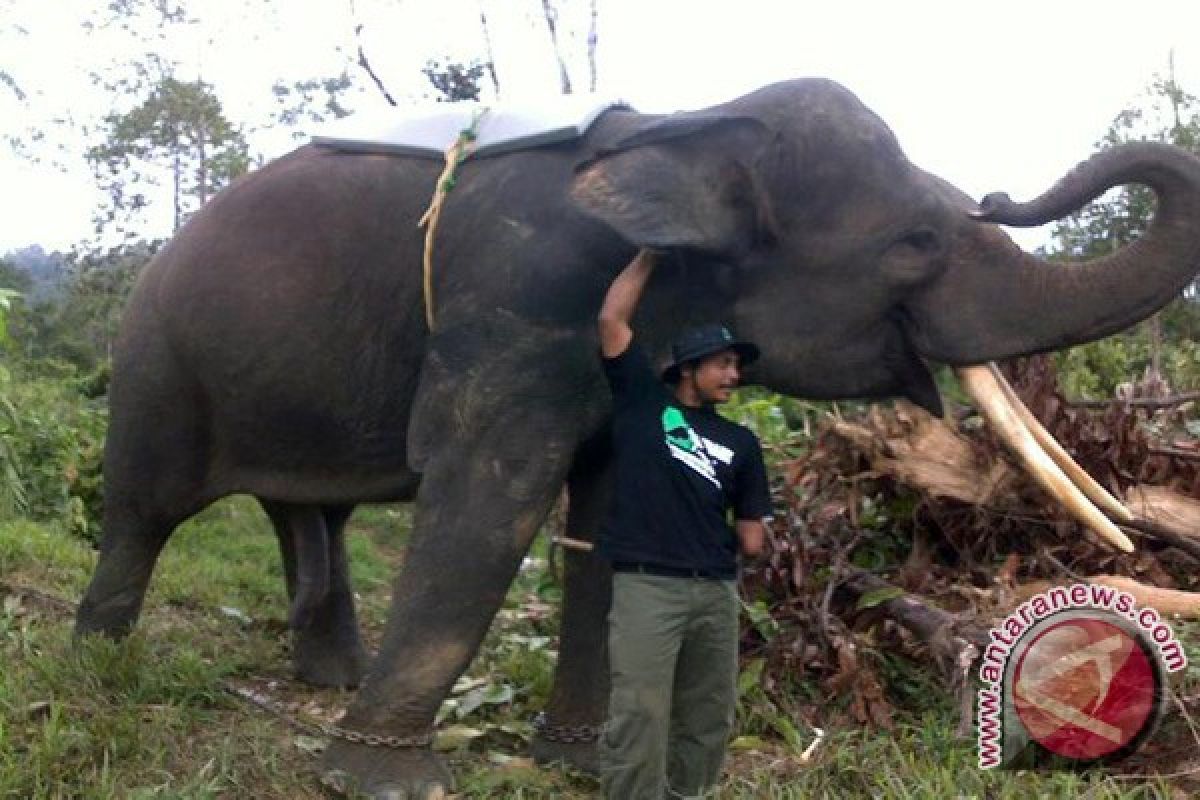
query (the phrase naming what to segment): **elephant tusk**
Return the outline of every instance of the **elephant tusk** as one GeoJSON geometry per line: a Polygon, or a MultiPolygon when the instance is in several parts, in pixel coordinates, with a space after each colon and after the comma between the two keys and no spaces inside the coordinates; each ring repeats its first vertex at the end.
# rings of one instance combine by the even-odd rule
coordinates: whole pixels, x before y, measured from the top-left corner
{"type": "Polygon", "coordinates": [[[1019,417],[1038,443],[1079,489],[1098,507],[1108,515],[1124,523],[1132,523],[1134,516],[1125,505],[1091,477],[1062,447],[1025,405],[994,362],[989,362],[988,366],[1008,401],[1016,411],[1019,417]]]}
{"type": "Polygon", "coordinates": [[[992,372],[987,366],[962,367],[956,370],[963,387],[976,403],[999,437],[1010,447],[1023,463],[1030,474],[1077,519],[1095,532],[1104,540],[1123,552],[1132,552],[1134,548],[1132,543],[1080,490],[1037,442],[1007,398],[992,372]]]}

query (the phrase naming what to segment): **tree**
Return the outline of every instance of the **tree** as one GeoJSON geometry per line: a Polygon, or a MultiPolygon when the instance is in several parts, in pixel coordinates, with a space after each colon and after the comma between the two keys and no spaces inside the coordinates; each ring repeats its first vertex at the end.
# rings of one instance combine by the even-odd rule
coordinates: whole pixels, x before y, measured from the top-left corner
{"type": "Polygon", "coordinates": [[[12,289],[0,288],[0,514],[9,514],[26,509],[27,496],[20,474],[20,460],[10,440],[17,416],[16,408],[9,398],[8,387],[11,377],[2,357],[10,344],[8,329],[8,316],[13,307],[13,301],[21,296],[12,289]]]}
{"type": "MultiPolygon", "coordinates": [[[[340,119],[352,113],[345,103],[345,95],[353,85],[348,70],[343,69],[338,75],[320,78],[307,78],[293,81],[289,83],[282,80],[276,81],[271,90],[278,105],[271,121],[292,129],[302,123],[321,123],[331,119],[340,119]]],[[[293,130],[293,138],[305,138],[303,131],[293,130]]]]}
{"type": "Polygon", "coordinates": [[[53,354],[72,361],[84,369],[92,369],[110,359],[122,312],[137,277],[160,247],[163,242],[139,240],[115,247],[105,252],[85,254],[77,259],[74,265],[74,278],[59,308],[57,322],[59,333],[59,352],[53,354]]]}
{"type": "MultiPolygon", "coordinates": [[[[243,134],[225,116],[211,85],[200,80],[184,82],[168,76],[161,79],[141,103],[128,112],[106,116],[104,141],[86,152],[98,181],[113,202],[100,219],[97,229],[121,216],[131,217],[148,205],[149,198],[143,187],[160,187],[164,173],[169,180],[174,212],[173,231],[214,193],[249,168],[249,150],[243,134]]],[[[123,231],[128,239],[133,232],[123,231]]]]}
{"type": "Polygon", "coordinates": [[[21,276],[12,280],[22,281],[18,284],[5,283],[5,278],[0,278],[0,285],[5,285],[23,292],[31,303],[36,303],[51,299],[63,291],[69,278],[65,254],[56,251],[48,253],[40,245],[34,244],[8,252],[2,259],[21,276]]]}
{"type": "Polygon", "coordinates": [[[6,345],[8,342],[8,314],[12,309],[14,300],[21,297],[21,293],[14,289],[4,288],[0,288],[0,345],[6,345]]]}
{"type": "Polygon", "coordinates": [[[6,258],[0,258],[0,290],[11,290],[12,294],[27,295],[32,288],[33,282],[31,275],[6,258]]]}
{"type": "Polygon", "coordinates": [[[86,373],[103,367],[110,357],[122,311],[136,278],[160,246],[161,242],[139,240],[102,251],[73,255],[69,263],[70,277],[65,287],[58,296],[44,302],[28,304],[11,320],[13,337],[21,344],[23,356],[29,360],[49,360],[66,361],[86,373]]]}
{"type": "Polygon", "coordinates": [[[472,61],[469,65],[453,62],[447,58],[445,62],[431,59],[421,70],[438,94],[437,101],[443,102],[479,101],[482,87],[480,83],[484,74],[485,66],[477,61],[472,61]]]}

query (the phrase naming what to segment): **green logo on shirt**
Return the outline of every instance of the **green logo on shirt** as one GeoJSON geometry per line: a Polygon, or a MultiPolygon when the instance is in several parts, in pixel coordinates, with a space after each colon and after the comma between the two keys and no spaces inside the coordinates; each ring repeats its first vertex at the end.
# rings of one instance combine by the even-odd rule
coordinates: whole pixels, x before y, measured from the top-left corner
{"type": "MultiPolygon", "coordinates": [[[[707,440],[702,441],[679,408],[669,405],[664,408],[661,419],[667,447],[673,457],[719,488],[721,485],[716,473],[716,465],[708,452],[707,440]]],[[[718,447],[731,458],[733,453],[726,448],[713,444],[718,447]]]]}
{"type": "Polygon", "coordinates": [[[695,453],[697,445],[695,435],[680,409],[673,406],[667,405],[662,414],[662,425],[667,442],[689,453],[695,453]]]}

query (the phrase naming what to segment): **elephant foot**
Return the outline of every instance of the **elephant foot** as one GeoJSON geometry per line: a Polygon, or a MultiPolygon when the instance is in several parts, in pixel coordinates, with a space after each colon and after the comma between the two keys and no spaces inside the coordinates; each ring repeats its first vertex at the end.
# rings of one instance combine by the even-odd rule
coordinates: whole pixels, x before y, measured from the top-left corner
{"type": "Polygon", "coordinates": [[[360,685],[365,675],[368,662],[368,654],[357,637],[349,643],[304,635],[296,632],[292,639],[294,672],[297,678],[305,683],[316,687],[355,688],[360,685]]]}
{"type": "Polygon", "coordinates": [[[99,635],[115,640],[123,639],[132,630],[132,623],[122,620],[114,621],[100,618],[90,615],[86,615],[81,611],[76,619],[73,631],[73,640],[77,643],[86,636],[99,635]]]}
{"type": "Polygon", "coordinates": [[[572,727],[554,726],[546,723],[543,716],[536,724],[537,730],[530,746],[531,757],[540,765],[565,764],[569,767],[592,776],[599,776],[599,749],[598,745],[599,731],[596,726],[582,726],[572,727]]]}
{"type": "Polygon", "coordinates": [[[400,749],[368,746],[335,739],[325,753],[321,780],[323,785],[347,797],[366,797],[372,800],[443,800],[453,788],[452,776],[438,758],[427,748],[400,749]]]}
{"type": "Polygon", "coordinates": [[[140,612],[140,604],[138,600],[122,596],[111,598],[103,602],[96,602],[90,599],[90,595],[85,595],[77,610],[73,633],[73,637],[76,641],[87,635],[99,634],[111,639],[118,640],[124,638],[132,631],[140,612]]]}

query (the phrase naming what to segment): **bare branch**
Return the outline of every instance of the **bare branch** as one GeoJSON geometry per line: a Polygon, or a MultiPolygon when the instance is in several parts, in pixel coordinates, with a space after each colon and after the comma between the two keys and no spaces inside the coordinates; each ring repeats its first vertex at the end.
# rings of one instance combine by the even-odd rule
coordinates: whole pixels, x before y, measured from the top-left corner
{"type": "Polygon", "coordinates": [[[1150,453],[1192,460],[1200,460],[1200,451],[1179,448],[1151,446],[1147,448],[1150,453]]]}
{"type": "Polygon", "coordinates": [[[987,637],[979,630],[966,630],[954,615],[942,610],[919,596],[906,592],[876,576],[858,569],[852,570],[841,585],[857,597],[859,603],[874,594],[878,600],[875,604],[879,610],[910,631],[929,648],[929,653],[946,686],[957,699],[960,711],[960,723],[956,733],[961,738],[968,736],[972,726],[974,692],[970,677],[972,668],[987,645],[987,637]]]}
{"type": "Polygon", "coordinates": [[[479,0],[479,10],[480,22],[487,55],[487,61],[486,66],[497,98],[499,98],[501,93],[497,75],[495,68],[495,60],[488,19],[486,14],[483,0],[479,0]]]}
{"type": "Polygon", "coordinates": [[[357,48],[358,61],[358,65],[364,69],[383,95],[386,101],[392,106],[397,106],[397,103],[373,69],[368,60],[361,44],[357,48]]]}
{"type": "Polygon", "coordinates": [[[27,95],[22,89],[12,75],[5,71],[0,70],[0,85],[6,86],[13,94],[17,100],[23,102],[27,99],[27,95]]]}
{"type": "Polygon", "coordinates": [[[589,91],[595,94],[597,87],[597,81],[598,75],[596,59],[596,52],[598,41],[598,0],[591,0],[590,9],[590,24],[587,41],[587,46],[589,70],[589,91]]]}
{"type": "Polygon", "coordinates": [[[1164,525],[1144,517],[1137,517],[1130,523],[1121,522],[1122,526],[1138,531],[1170,545],[1191,555],[1200,560],[1200,542],[1185,536],[1183,536],[1164,525]]]}
{"type": "Polygon", "coordinates": [[[547,24],[555,55],[559,64],[561,89],[562,94],[572,94],[573,91],[567,68],[562,52],[557,32],[557,11],[551,4],[551,0],[541,0],[545,19],[547,24]]]}
{"type": "MultiPolygon", "coordinates": [[[[383,82],[374,70],[367,57],[362,42],[361,34],[364,27],[362,23],[357,23],[354,29],[354,33],[357,44],[357,63],[369,76],[389,104],[394,107],[398,105],[396,101],[387,89],[383,82]]],[[[350,0],[351,17],[355,16],[356,12],[353,0],[350,0]]]]}

